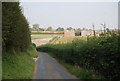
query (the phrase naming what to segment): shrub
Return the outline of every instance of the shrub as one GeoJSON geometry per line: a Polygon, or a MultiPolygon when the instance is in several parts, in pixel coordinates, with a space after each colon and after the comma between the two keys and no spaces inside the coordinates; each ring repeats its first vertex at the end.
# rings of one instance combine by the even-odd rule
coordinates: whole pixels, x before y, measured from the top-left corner
{"type": "Polygon", "coordinates": [[[73,43],[61,44],[48,44],[41,47],[38,47],[38,50],[41,51],[41,50],[47,52],[45,51],[53,53],[55,57],[65,62],[70,64],[79,66],[89,70],[91,70],[103,76],[107,79],[111,80],[115,79],[119,79],[120,75],[120,57],[119,52],[120,54],[119,47],[120,43],[119,42],[120,36],[118,35],[112,34],[111,36],[105,37],[88,37],[87,40],[83,39],[75,39],[71,42],[73,43]]]}
{"type": "Polygon", "coordinates": [[[31,44],[36,48],[36,44],[34,43],[31,44]]]}

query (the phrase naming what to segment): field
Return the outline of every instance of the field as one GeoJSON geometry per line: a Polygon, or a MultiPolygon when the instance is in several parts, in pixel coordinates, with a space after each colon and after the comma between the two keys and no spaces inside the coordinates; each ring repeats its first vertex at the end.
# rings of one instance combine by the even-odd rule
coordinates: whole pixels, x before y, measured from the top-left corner
{"type": "Polygon", "coordinates": [[[49,31],[45,31],[33,32],[32,30],[31,35],[33,37],[52,37],[59,36],[63,36],[63,32],[59,32],[55,31],[57,32],[49,31]]]}
{"type": "Polygon", "coordinates": [[[35,46],[40,46],[48,43],[53,37],[32,37],[32,43],[35,43],[37,45],[35,46]]]}
{"type": "Polygon", "coordinates": [[[50,42],[50,44],[67,44],[67,43],[72,43],[74,40],[84,39],[84,40],[87,40],[87,37],[84,36],[83,38],[82,36],[69,36],[69,37],[54,37],[54,39],[50,42]],[[54,40],[55,40],[55,41],[54,40]],[[53,42],[54,41],[54,42],[53,42]]]}
{"type": "Polygon", "coordinates": [[[51,37],[62,36],[61,34],[32,34],[31,37],[51,37]]]}
{"type": "Polygon", "coordinates": [[[39,34],[41,35],[38,34],[36,35],[31,35],[31,37],[54,37],[58,35],[52,35],[46,34],[48,35],[44,34],[39,34]]]}
{"type": "Polygon", "coordinates": [[[52,33],[48,32],[39,32],[41,33],[36,32],[32,32],[31,35],[32,42],[36,44],[36,46],[40,46],[48,43],[52,38],[60,36],[63,36],[63,33],[57,33],[59,32],[55,33],[51,32],[52,33]]]}
{"type": "MultiPolygon", "coordinates": [[[[119,52],[119,46],[118,48],[119,43],[118,41],[120,37],[120,36],[113,33],[109,35],[105,35],[98,37],[54,37],[50,42],[50,43],[41,46],[37,48],[38,51],[42,51],[50,53],[53,56],[66,64],[66,63],[75,67],[73,70],[75,70],[76,67],[85,69],[85,70],[89,72],[93,72],[95,75],[99,75],[102,76],[101,79],[109,79],[107,80],[119,79],[120,75],[119,71],[120,71],[119,61],[120,56],[118,52],[119,52]]],[[[79,71],[72,71],[76,76],[82,79],[85,79],[85,77],[83,78],[80,76],[79,71]]],[[[97,80],[97,77],[90,77],[87,79],[92,79],[96,78],[97,80]]],[[[70,71],[71,73],[71,69],[69,67],[70,71]]],[[[88,72],[88,74],[87,77],[89,74],[88,72]]],[[[73,68],[72,66],[71,68],[73,68]]]]}

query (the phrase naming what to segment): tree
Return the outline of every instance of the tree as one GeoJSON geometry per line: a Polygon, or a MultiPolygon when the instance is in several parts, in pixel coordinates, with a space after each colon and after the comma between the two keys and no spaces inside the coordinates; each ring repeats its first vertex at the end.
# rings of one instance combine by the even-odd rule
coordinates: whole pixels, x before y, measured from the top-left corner
{"type": "Polygon", "coordinates": [[[39,31],[44,31],[44,29],[43,28],[39,28],[39,31]]]}
{"type": "Polygon", "coordinates": [[[51,31],[52,29],[52,27],[49,27],[45,30],[47,31],[51,31]]]}
{"type": "Polygon", "coordinates": [[[59,27],[55,30],[58,31],[64,31],[64,28],[59,27]]]}
{"type": "Polygon", "coordinates": [[[68,28],[66,29],[68,30],[72,30],[74,28],[70,27],[68,28]]]}
{"type": "Polygon", "coordinates": [[[110,32],[109,28],[106,28],[106,31],[109,32],[110,32]]]}
{"type": "Polygon", "coordinates": [[[86,28],[82,28],[82,30],[86,30],[86,28]]]}
{"type": "Polygon", "coordinates": [[[39,24],[33,24],[33,28],[39,28],[39,24]]]}
{"type": "Polygon", "coordinates": [[[3,14],[2,19],[3,20],[2,25],[2,47],[8,50],[15,51],[26,51],[28,46],[31,42],[30,31],[29,32],[29,27],[28,23],[26,19],[22,13],[21,8],[19,5],[19,2],[3,2],[2,5],[3,14]]]}

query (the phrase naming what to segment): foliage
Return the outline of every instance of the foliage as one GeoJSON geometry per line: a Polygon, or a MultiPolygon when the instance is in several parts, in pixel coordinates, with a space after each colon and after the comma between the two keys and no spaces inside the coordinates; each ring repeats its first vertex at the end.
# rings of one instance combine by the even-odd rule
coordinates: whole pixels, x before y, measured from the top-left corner
{"type": "Polygon", "coordinates": [[[39,32],[40,31],[44,31],[44,28],[38,28],[40,27],[36,28],[30,28],[29,27],[30,31],[35,31],[39,32]]]}
{"type": "Polygon", "coordinates": [[[55,30],[58,31],[64,31],[64,28],[59,27],[55,30]]]}
{"type": "Polygon", "coordinates": [[[68,28],[66,29],[68,30],[75,30],[71,27],[70,27],[68,28]]]}
{"type": "Polygon", "coordinates": [[[56,44],[48,44],[37,48],[38,51],[43,51],[53,53],[55,57],[65,62],[75,66],[79,66],[88,70],[92,70],[92,71],[101,75],[105,77],[104,78],[111,80],[117,79],[116,80],[116,81],[119,80],[120,74],[120,57],[119,52],[120,54],[119,45],[120,47],[119,39],[120,41],[120,36],[115,34],[110,34],[112,35],[105,37],[107,36],[95,37],[87,37],[87,40],[80,38],[82,39],[75,39],[71,42],[73,43],[68,43],[62,44],[64,43],[56,44]]]}
{"type": "Polygon", "coordinates": [[[39,28],[39,24],[33,24],[33,28],[39,28]]]}
{"type": "Polygon", "coordinates": [[[2,11],[3,9],[2,14],[3,14],[2,17],[2,38],[3,42],[2,40],[3,45],[2,43],[4,49],[14,51],[14,50],[17,51],[26,51],[27,49],[27,48],[31,42],[30,34],[28,23],[26,19],[22,13],[21,8],[19,5],[19,2],[3,2],[2,5],[2,11]]]}
{"type": "Polygon", "coordinates": [[[32,77],[33,72],[34,68],[33,65],[34,67],[34,62],[32,58],[28,55],[24,53],[16,53],[16,55],[12,55],[11,53],[6,53],[6,55],[4,59],[3,60],[3,74],[2,78],[5,79],[26,79],[24,78],[29,79],[33,78],[32,77]]]}
{"type": "Polygon", "coordinates": [[[4,79],[31,79],[33,78],[34,66],[34,62],[33,58],[38,56],[38,54],[35,47],[31,45],[29,45],[28,49],[27,47],[27,52],[15,52],[13,55],[13,52],[9,51],[5,52],[7,51],[3,51],[3,55],[4,54],[2,58],[3,58],[2,62],[3,66],[2,64],[3,69],[2,74],[3,72],[2,77],[4,79]]]}
{"type": "Polygon", "coordinates": [[[38,54],[34,43],[32,43],[27,49],[27,54],[28,54],[33,57],[35,58],[38,57],[38,54]]]}
{"type": "Polygon", "coordinates": [[[49,27],[45,30],[47,31],[51,31],[52,29],[52,27],[49,27]]]}
{"type": "Polygon", "coordinates": [[[31,44],[36,48],[36,44],[34,43],[31,44]]]}
{"type": "Polygon", "coordinates": [[[92,81],[95,79],[97,80],[98,79],[105,79],[103,77],[92,72],[87,71],[87,70],[76,66],[76,67],[69,64],[63,63],[62,63],[64,67],[66,67],[71,73],[75,75],[79,78],[86,81],[92,81]],[[87,79],[88,79],[89,80],[87,80],[87,79]]]}
{"type": "Polygon", "coordinates": [[[30,35],[29,26],[27,21],[23,14],[20,5],[19,7],[19,2],[3,2],[2,5],[2,23],[2,52],[3,50],[2,55],[3,53],[2,57],[3,71],[2,78],[5,79],[32,79],[34,68],[34,62],[33,58],[36,57],[37,57],[37,53],[36,48],[31,45],[31,39],[30,35]]]}
{"type": "Polygon", "coordinates": [[[44,31],[44,29],[43,28],[39,28],[39,31],[44,31]]]}

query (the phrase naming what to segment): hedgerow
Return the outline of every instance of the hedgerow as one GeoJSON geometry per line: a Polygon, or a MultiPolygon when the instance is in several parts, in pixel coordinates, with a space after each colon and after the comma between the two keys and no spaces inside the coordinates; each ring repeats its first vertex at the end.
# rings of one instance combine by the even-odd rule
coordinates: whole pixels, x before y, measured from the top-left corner
{"type": "Polygon", "coordinates": [[[103,76],[104,76],[105,79],[113,80],[116,79],[116,81],[119,80],[120,74],[120,54],[119,47],[120,43],[119,42],[120,36],[115,34],[111,34],[111,36],[106,36],[108,37],[103,36],[99,37],[88,37],[87,40],[81,39],[75,39],[71,42],[73,43],[63,44],[48,44],[37,48],[38,51],[51,52],[57,58],[63,61],[72,65],[76,65],[84,68],[88,70],[91,70],[103,76]]]}

